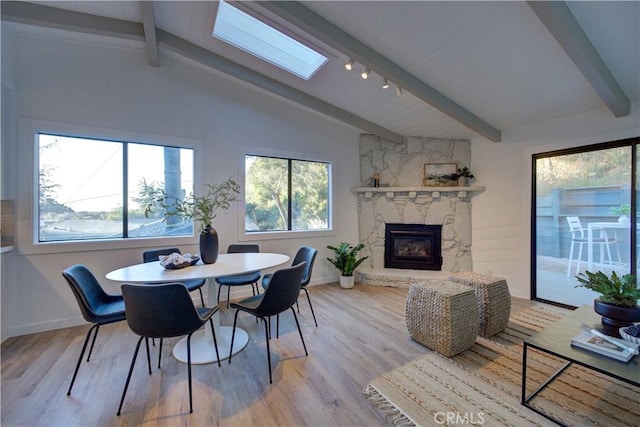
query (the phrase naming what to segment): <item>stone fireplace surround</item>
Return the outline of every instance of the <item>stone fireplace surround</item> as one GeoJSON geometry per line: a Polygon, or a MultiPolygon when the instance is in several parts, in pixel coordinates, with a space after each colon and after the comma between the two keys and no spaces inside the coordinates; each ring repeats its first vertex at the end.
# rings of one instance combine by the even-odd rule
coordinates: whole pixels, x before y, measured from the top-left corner
{"type": "Polygon", "coordinates": [[[471,252],[471,199],[486,188],[478,186],[464,187],[422,187],[423,169],[425,163],[456,163],[459,167],[470,166],[470,140],[452,140],[421,137],[407,137],[402,144],[388,142],[377,136],[362,134],[360,141],[360,167],[361,187],[352,189],[357,196],[359,232],[359,241],[365,243],[366,247],[360,254],[370,256],[356,271],[356,281],[363,284],[404,287],[418,280],[447,277],[451,272],[472,271],[473,266],[471,252]],[[443,262],[441,271],[434,271],[384,268],[385,223],[420,224],[442,224],[442,252],[443,262]],[[380,188],[371,187],[372,177],[376,172],[379,176],[380,188]]]}

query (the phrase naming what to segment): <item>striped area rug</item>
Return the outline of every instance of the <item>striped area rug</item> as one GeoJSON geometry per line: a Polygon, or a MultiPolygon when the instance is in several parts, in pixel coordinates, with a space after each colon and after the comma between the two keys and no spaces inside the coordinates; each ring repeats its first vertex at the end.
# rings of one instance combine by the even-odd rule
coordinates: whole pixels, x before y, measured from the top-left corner
{"type": "MultiPolygon", "coordinates": [[[[477,425],[492,426],[544,426],[557,425],[521,404],[522,340],[561,318],[558,314],[536,306],[512,315],[505,331],[491,338],[479,337],[472,348],[449,359],[432,351],[371,381],[362,392],[365,398],[381,411],[391,424],[399,426],[477,425]]],[[[573,364],[530,403],[569,426],[640,426],[640,392],[638,388],[573,364]]],[[[562,365],[563,361],[534,350],[530,350],[527,370],[529,390],[546,379],[562,365]]]]}

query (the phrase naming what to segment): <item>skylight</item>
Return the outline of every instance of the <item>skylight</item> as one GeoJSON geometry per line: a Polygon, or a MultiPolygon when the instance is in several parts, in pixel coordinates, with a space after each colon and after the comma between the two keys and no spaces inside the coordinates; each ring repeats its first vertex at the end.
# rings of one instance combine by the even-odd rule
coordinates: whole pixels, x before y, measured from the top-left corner
{"type": "Polygon", "coordinates": [[[221,0],[219,5],[212,36],[232,45],[308,81],[311,76],[327,62],[328,58],[268,25],[221,0]]]}

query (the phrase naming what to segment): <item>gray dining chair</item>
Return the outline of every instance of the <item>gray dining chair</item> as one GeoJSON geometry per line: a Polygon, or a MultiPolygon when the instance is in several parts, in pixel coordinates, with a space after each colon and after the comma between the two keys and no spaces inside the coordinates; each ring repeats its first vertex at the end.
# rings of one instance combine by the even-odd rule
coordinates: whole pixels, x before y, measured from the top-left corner
{"type": "MultiPolygon", "coordinates": [[[[160,249],[148,250],[143,252],[143,262],[146,263],[150,262],[159,261],[159,257],[169,255],[172,253],[176,253],[181,254],[181,251],[177,248],[164,248],[160,249]]],[[[191,292],[198,290],[200,295],[202,307],[205,307],[205,301],[203,295],[202,289],[206,282],[206,279],[196,279],[192,280],[186,280],[182,282],[187,288],[191,292]]]]}
{"type": "Polygon", "coordinates": [[[123,297],[120,295],[112,295],[105,292],[95,277],[85,265],[77,264],[66,268],[62,273],[62,275],[70,287],[77,302],[83,317],[86,321],[93,324],[86,334],[83,345],[66,395],[70,395],[80,367],[88,343],[93,331],[93,337],[87,358],[87,362],[89,362],[100,326],[125,320],[125,310],[123,297]]]}
{"type": "MultiPolygon", "coordinates": [[[[314,263],[318,253],[317,249],[307,246],[301,246],[298,250],[293,260],[291,265],[296,265],[302,262],[305,262],[305,268],[301,279],[300,290],[305,292],[316,327],[318,326],[316,318],[307,287],[310,282],[314,263]]],[[[269,274],[263,275],[262,286],[265,290],[269,287],[271,280],[271,275],[269,274]]],[[[279,318],[277,315],[276,320],[276,338],[279,334],[279,318]]],[[[299,307],[297,302],[295,303],[298,308],[298,314],[299,312],[299,307]]]]}
{"type": "MultiPolygon", "coordinates": [[[[217,299],[219,305],[220,293],[223,286],[227,286],[227,308],[229,308],[230,292],[231,287],[251,285],[253,294],[255,295],[259,293],[258,284],[261,274],[260,270],[256,272],[215,278],[215,280],[219,286],[218,288],[217,299]]],[[[228,246],[227,253],[260,253],[259,245],[255,244],[232,244],[228,246]]]]}
{"type": "Polygon", "coordinates": [[[148,338],[159,338],[158,368],[160,367],[163,339],[172,337],[187,336],[187,362],[190,412],[193,412],[192,397],[191,354],[191,335],[210,321],[218,365],[220,366],[220,359],[212,317],[218,310],[218,306],[207,308],[199,308],[195,307],[187,289],[183,283],[167,283],[153,286],[126,284],[121,286],[125,307],[127,323],[132,332],[140,336],[136,346],[118,410],[117,415],[120,415],[139,349],[144,338],[146,347],[149,374],[151,374],[151,368],[148,338]]]}
{"type": "Polygon", "coordinates": [[[265,329],[268,368],[269,370],[269,380],[272,384],[272,374],[269,341],[270,339],[268,320],[271,316],[278,315],[289,309],[292,311],[306,355],[308,354],[298,319],[295,311],[293,307],[297,300],[300,292],[300,285],[306,264],[304,261],[294,266],[279,270],[272,274],[271,285],[267,287],[264,293],[252,296],[244,299],[236,303],[231,303],[231,308],[236,309],[234,320],[229,357],[229,364],[231,360],[239,311],[248,313],[263,321],[265,329]]]}

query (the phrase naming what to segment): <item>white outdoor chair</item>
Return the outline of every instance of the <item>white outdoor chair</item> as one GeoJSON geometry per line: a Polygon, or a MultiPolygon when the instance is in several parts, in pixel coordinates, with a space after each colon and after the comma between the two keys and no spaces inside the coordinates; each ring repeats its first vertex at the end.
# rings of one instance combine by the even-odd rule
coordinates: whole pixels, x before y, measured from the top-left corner
{"type": "MultiPolygon", "coordinates": [[[[575,275],[579,273],[582,256],[583,246],[588,244],[587,230],[583,228],[579,216],[566,217],[571,234],[571,242],[568,266],[567,271],[568,278],[571,273],[571,267],[574,260],[573,256],[575,244],[579,244],[578,253],[575,259],[576,263],[575,275]]],[[[592,237],[592,245],[600,245],[600,262],[604,265],[604,255],[606,250],[608,265],[614,266],[611,254],[611,245],[614,245],[617,252],[618,263],[621,263],[621,257],[618,245],[618,240],[614,237],[609,237],[605,229],[598,229],[599,233],[599,237],[592,237]]]]}

